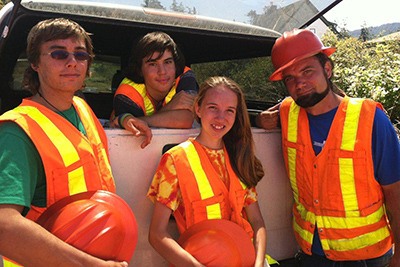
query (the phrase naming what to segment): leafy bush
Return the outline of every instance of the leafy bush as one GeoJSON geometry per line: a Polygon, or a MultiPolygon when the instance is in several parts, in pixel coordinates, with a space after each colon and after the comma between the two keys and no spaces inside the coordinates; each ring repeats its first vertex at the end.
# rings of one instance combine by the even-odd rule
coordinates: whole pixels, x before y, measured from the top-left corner
{"type": "Polygon", "coordinates": [[[332,56],[335,66],[334,81],[336,85],[346,92],[349,96],[369,98],[373,99],[383,104],[391,120],[399,130],[400,126],[400,41],[378,42],[364,42],[353,37],[348,37],[340,40],[336,35],[329,33],[323,37],[323,43],[328,46],[333,46],[338,49],[332,56]]]}

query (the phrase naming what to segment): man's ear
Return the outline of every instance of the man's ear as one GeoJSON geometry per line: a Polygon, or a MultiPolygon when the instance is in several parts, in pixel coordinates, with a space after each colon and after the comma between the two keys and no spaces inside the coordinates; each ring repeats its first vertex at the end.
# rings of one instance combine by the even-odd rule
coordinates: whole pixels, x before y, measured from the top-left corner
{"type": "Polygon", "coordinates": [[[332,63],[328,60],[325,64],[324,69],[327,75],[327,76],[329,80],[332,76],[332,72],[333,68],[332,63]]]}
{"type": "Polygon", "coordinates": [[[38,66],[32,63],[30,65],[33,70],[36,71],[37,71],[38,67],[38,66]]]}

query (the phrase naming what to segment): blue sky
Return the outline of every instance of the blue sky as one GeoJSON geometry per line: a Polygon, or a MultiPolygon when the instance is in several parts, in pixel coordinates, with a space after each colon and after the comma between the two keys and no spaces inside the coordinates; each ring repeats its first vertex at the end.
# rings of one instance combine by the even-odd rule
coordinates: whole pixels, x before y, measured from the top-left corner
{"type": "Polygon", "coordinates": [[[364,24],[368,27],[375,26],[379,26],[383,24],[395,22],[400,22],[400,0],[344,0],[341,2],[325,15],[326,18],[331,21],[337,23],[343,28],[344,24],[346,29],[351,30],[360,29],[364,24]]]}
{"type": "MultiPolygon", "coordinates": [[[[349,30],[360,29],[364,23],[367,27],[374,26],[379,26],[386,23],[400,22],[400,0],[343,0],[324,16],[331,21],[337,23],[340,27],[344,27],[349,30]]],[[[263,6],[273,4],[280,6],[284,6],[296,0],[227,0],[223,1],[219,0],[177,0],[177,3],[182,3],[186,6],[192,7],[195,6],[200,15],[220,17],[231,20],[235,17],[235,21],[248,22],[248,18],[246,15],[248,11],[254,9],[261,14],[263,6]]],[[[115,2],[126,3],[140,6],[144,0],[115,0],[115,2]]],[[[165,7],[169,8],[173,0],[159,0],[165,7]]],[[[311,0],[317,6],[320,0],[311,0]]],[[[100,1],[98,0],[90,0],[93,1],[100,1]]]]}

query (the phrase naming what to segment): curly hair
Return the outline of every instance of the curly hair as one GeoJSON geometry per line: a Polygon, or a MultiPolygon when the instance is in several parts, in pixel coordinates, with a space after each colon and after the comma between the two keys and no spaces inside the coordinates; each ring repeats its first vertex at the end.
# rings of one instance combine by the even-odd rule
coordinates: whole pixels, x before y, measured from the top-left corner
{"type": "MultiPolygon", "coordinates": [[[[234,124],[230,130],[223,138],[224,143],[227,150],[232,167],[236,174],[243,183],[250,187],[255,187],[265,174],[260,160],[255,155],[254,141],[252,136],[250,120],[246,105],[244,93],[238,84],[229,78],[221,76],[209,77],[200,87],[199,92],[194,102],[200,107],[208,90],[221,85],[229,89],[237,95],[238,103],[235,120],[234,124]]],[[[201,119],[195,114],[195,120],[201,124],[201,119]]]]}

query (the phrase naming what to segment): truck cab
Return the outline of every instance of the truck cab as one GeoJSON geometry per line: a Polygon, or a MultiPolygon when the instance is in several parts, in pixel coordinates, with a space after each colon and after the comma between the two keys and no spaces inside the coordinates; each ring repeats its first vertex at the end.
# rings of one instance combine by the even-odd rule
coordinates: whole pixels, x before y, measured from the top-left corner
{"type": "MultiPolygon", "coordinates": [[[[112,109],[114,93],[121,78],[121,71],[127,66],[133,41],[151,31],[164,31],[172,37],[183,51],[187,64],[195,71],[199,83],[210,75],[225,75],[237,81],[245,90],[251,121],[260,112],[280,101],[284,96],[284,90],[270,90],[273,86],[266,80],[272,70],[269,57],[275,40],[286,30],[307,27],[341,0],[312,1],[308,0],[280,1],[280,6],[271,5],[263,7],[244,1],[183,1],[176,7],[168,7],[169,1],[161,1],[166,7],[161,9],[144,6],[143,1],[104,1],[14,0],[0,9],[0,30],[2,34],[0,41],[0,114],[19,105],[23,98],[32,95],[22,87],[23,73],[28,64],[25,54],[27,33],[36,23],[47,18],[65,17],[76,21],[91,33],[96,56],[83,95],[103,125],[107,134],[111,165],[117,188],[117,192],[132,208],[138,224],[138,242],[129,266],[168,266],[167,262],[150,246],[147,239],[153,204],[145,197],[161,156],[166,147],[179,143],[198,134],[199,128],[195,126],[190,129],[174,129],[154,128],[151,144],[144,149],[140,148],[141,139],[122,129],[108,128],[108,122],[112,109]],[[236,67],[235,71],[225,66],[236,67]]],[[[266,175],[257,186],[259,203],[267,228],[267,253],[283,265],[289,267],[298,249],[293,233],[291,223],[292,195],[282,156],[280,129],[267,131],[254,126],[252,130],[256,148],[256,154],[263,164],[266,175]]],[[[174,237],[178,237],[175,221],[171,218],[169,227],[174,237]]]]}

